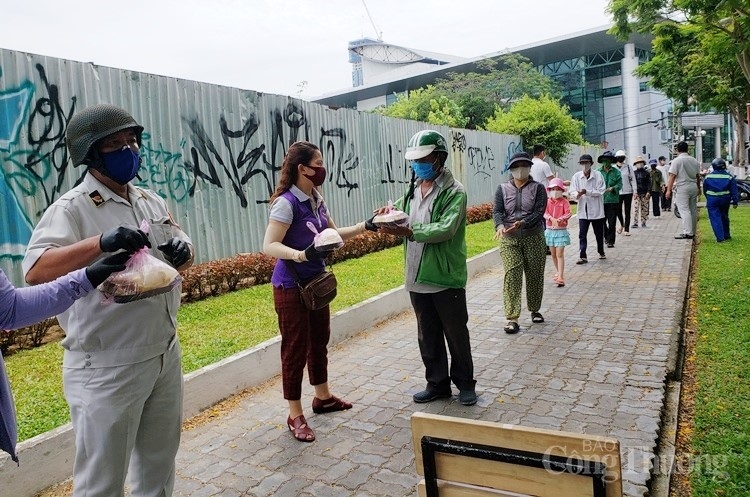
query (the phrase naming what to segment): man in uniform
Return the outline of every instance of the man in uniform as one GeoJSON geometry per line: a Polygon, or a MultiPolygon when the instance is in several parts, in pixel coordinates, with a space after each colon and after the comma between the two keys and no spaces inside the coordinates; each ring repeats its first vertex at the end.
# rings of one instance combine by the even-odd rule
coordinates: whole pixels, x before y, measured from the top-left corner
{"type": "Polygon", "coordinates": [[[700,163],[688,154],[688,143],[683,141],[677,144],[676,148],[679,155],[671,161],[669,169],[669,177],[665,194],[669,200],[672,196],[673,190],[675,195],[674,202],[682,220],[682,232],[674,237],[678,239],[694,239],[697,222],[697,199],[700,194],[700,163]]]}
{"type": "Polygon", "coordinates": [[[739,195],[736,178],[728,172],[725,160],[719,157],[712,161],[712,172],[706,175],[703,184],[706,201],[706,206],[711,226],[718,243],[731,240],[729,214],[730,205],[737,208],[739,200],[739,195]]]}
{"type": "Polygon", "coordinates": [[[473,406],[477,401],[468,327],[468,316],[465,288],[467,281],[466,246],[465,240],[467,196],[463,186],[445,166],[448,155],[447,142],[441,134],[432,130],[424,130],[414,135],[409,141],[405,156],[411,163],[413,180],[406,195],[396,203],[396,207],[409,214],[409,227],[379,228],[385,232],[404,237],[406,257],[405,285],[417,318],[419,347],[426,370],[427,388],[413,395],[414,402],[423,403],[452,396],[451,381],[458,387],[460,404],[473,406]],[[450,369],[446,350],[446,341],[451,355],[450,369]]]}
{"type": "MultiPolygon", "coordinates": [[[[171,496],[175,475],[175,458],[179,444],[182,416],[182,382],[180,345],[176,336],[176,315],[180,302],[180,289],[178,285],[169,292],[128,303],[102,305],[102,293],[92,292],[57,317],[64,331],[63,384],[75,434],[74,497],[123,497],[126,472],[130,471],[130,496],[135,497],[171,496]]],[[[110,105],[98,105],[81,110],[68,124],[66,139],[73,166],[85,165],[88,169],[82,183],[70,190],[47,209],[32,235],[22,265],[29,284],[47,282],[100,258],[105,252],[132,251],[145,244],[159,248],[150,253],[181,271],[192,265],[193,255],[190,240],[174,221],[163,199],[153,192],[130,184],[140,165],[139,151],[143,129],[126,110],[110,105]],[[149,235],[137,229],[144,219],[149,225],[149,235]]]]}

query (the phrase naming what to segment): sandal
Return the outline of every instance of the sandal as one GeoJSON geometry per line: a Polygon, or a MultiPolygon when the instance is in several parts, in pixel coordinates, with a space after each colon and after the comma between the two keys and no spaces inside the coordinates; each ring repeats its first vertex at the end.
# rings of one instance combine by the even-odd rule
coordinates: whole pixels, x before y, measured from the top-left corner
{"type": "Polygon", "coordinates": [[[623,232],[623,228],[622,226],[617,228],[617,233],[620,234],[623,232]]]}
{"type": "Polygon", "coordinates": [[[544,323],[544,318],[541,313],[537,312],[532,312],[531,314],[531,318],[533,323],[544,323]]]}
{"type": "Polygon", "coordinates": [[[559,287],[563,287],[565,286],[565,282],[564,279],[560,278],[558,278],[556,282],[557,286],[559,287]]]}
{"type": "Polygon", "coordinates": [[[345,410],[352,408],[352,404],[334,396],[332,396],[324,401],[314,396],[312,403],[312,409],[314,413],[319,414],[327,413],[345,410]]]}
{"type": "Polygon", "coordinates": [[[514,321],[508,321],[508,322],[504,328],[504,331],[508,334],[513,334],[518,333],[519,329],[520,329],[518,323],[514,321]]]}
{"type": "Polygon", "coordinates": [[[313,442],[315,439],[315,435],[313,431],[308,425],[304,415],[300,415],[295,418],[288,417],[287,424],[289,429],[297,440],[305,442],[313,442]]]}

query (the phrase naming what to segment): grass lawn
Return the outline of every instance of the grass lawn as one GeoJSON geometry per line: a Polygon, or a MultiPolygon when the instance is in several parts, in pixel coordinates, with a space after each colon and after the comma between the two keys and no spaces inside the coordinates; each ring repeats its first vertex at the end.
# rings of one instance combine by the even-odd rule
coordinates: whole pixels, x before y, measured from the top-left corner
{"type": "Polygon", "coordinates": [[[745,497],[750,495],[750,390],[750,256],[750,208],[745,205],[730,212],[732,241],[717,244],[704,210],[701,214],[696,278],[697,292],[697,334],[695,344],[695,379],[696,383],[694,428],[692,442],[694,470],[690,474],[695,497],[745,497]]]}
{"type": "MultiPolygon", "coordinates": [[[[277,335],[278,331],[270,283],[183,305],[178,312],[178,331],[183,351],[183,372],[188,373],[258,344],[277,335]]],[[[69,422],[68,408],[62,393],[61,367],[63,350],[58,342],[29,350],[23,350],[7,358],[6,363],[17,407],[19,426],[19,440],[24,440],[69,422]]],[[[399,246],[336,264],[334,268],[339,284],[338,296],[331,305],[333,313],[403,284],[403,248],[399,246]]],[[[467,247],[470,258],[495,247],[497,242],[492,240],[493,232],[492,220],[467,226],[467,247]]]]}

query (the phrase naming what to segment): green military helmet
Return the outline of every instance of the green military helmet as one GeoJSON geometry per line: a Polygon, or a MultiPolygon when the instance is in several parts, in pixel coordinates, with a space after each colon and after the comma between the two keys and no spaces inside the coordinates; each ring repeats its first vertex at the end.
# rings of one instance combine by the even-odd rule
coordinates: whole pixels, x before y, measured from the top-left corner
{"type": "Polygon", "coordinates": [[[141,145],[141,135],[144,130],[127,111],[119,107],[107,104],[100,104],[83,109],[72,117],[68,125],[66,135],[66,142],[74,166],[84,164],[92,146],[99,140],[119,131],[131,128],[135,130],[139,146],[141,145]]]}
{"type": "Polygon", "coordinates": [[[405,160],[416,160],[425,157],[433,152],[444,152],[448,154],[447,143],[444,137],[436,131],[432,130],[423,130],[412,136],[408,143],[405,155],[405,160]]]}

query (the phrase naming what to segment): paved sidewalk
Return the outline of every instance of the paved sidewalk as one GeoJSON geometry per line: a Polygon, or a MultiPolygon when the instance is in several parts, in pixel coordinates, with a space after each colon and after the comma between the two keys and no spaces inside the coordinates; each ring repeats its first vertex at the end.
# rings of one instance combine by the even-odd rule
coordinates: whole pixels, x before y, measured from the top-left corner
{"type": "Polygon", "coordinates": [[[521,315],[521,333],[510,336],[501,331],[505,322],[502,310],[502,270],[499,257],[497,266],[471,280],[468,286],[469,316],[479,402],[470,408],[460,405],[456,398],[415,405],[410,396],[424,387],[423,370],[416,341],[416,324],[412,313],[406,313],[335,347],[330,354],[330,383],[333,392],[354,403],[353,410],[323,415],[311,413],[312,388],[306,384],[302,394],[308,420],[318,439],[312,444],[295,442],[285,425],[287,413],[279,378],[229,401],[229,407],[215,409],[216,417],[185,432],[178,458],[176,496],[415,496],[418,478],[415,471],[409,419],[417,411],[615,437],[621,441],[625,495],[641,497],[645,493],[663,405],[671,339],[679,328],[692,242],[672,238],[681,224],[671,213],[649,220],[647,229],[633,229],[631,237],[617,236],[616,248],[607,249],[607,260],[597,260],[593,234],[589,234],[589,264],[577,266],[577,225],[570,229],[574,244],[566,249],[566,288],[556,288],[550,280],[555,270],[549,257],[543,308],[546,323],[532,325],[528,311],[521,315]]]}

